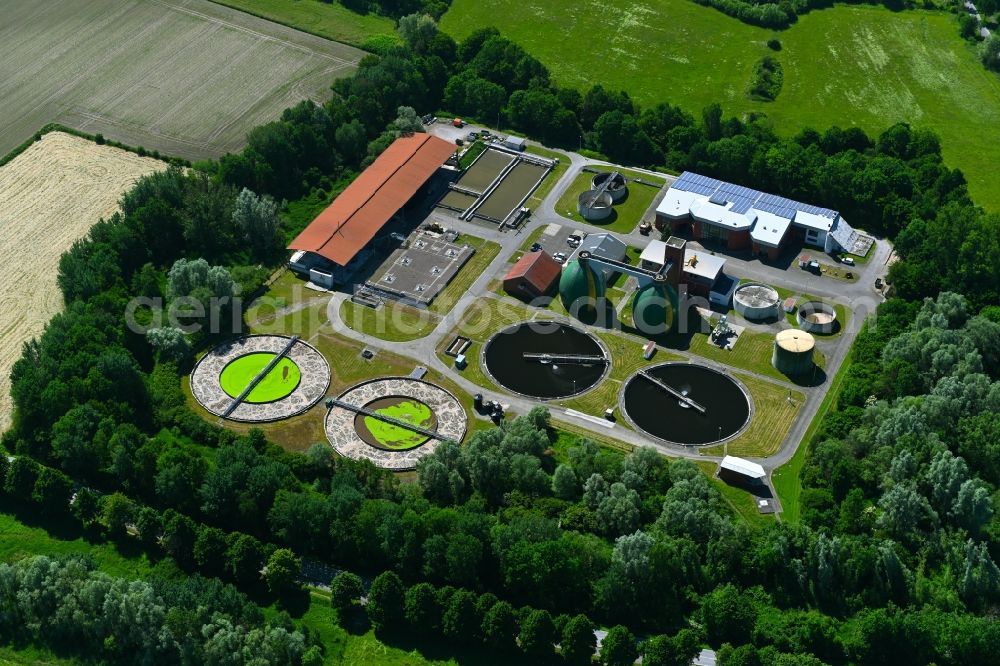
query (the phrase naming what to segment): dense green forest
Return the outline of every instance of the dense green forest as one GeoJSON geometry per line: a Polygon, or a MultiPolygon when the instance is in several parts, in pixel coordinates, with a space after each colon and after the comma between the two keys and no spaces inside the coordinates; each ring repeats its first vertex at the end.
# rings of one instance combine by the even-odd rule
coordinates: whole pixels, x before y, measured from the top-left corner
{"type": "Polygon", "coordinates": [[[642,110],[624,94],[595,86],[584,95],[555,86],[542,64],[490,29],[456,44],[427,19],[404,22],[403,43],[363,59],[354,77],[337,81],[326,104],[302,103],[249,134],[246,150],[187,172],[175,169],[143,179],[123,199],[121,212],[99,224],[61,259],[59,281],[67,307],[26,347],[10,378],[16,419],[1,441],[13,459],[0,458],[3,502],[84,528],[94,538],[126,543],[169,558],[194,577],[188,587],[110,579],[80,562],[37,559],[0,568],[0,636],[112,662],[185,663],[319,663],[321,644],[290,621],[264,623],[254,605],[278,600],[292,608],[304,595],[296,582],[304,558],[347,570],[333,581],[332,599],[342,622],[367,621],[390,644],[443,640],[520,661],[590,663],[594,624],[613,627],[600,657],[605,664],[684,664],[702,643],[718,648],[721,664],[977,664],[991,661],[1000,642],[995,613],[1000,598],[997,441],[1000,361],[995,349],[1000,311],[990,306],[1000,285],[999,222],[969,201],[962,174],[943,165],[935,135],[896,124],[874,140],[858,130],[833,128],[781,139],[755,119],[724,118],[716,105],[696,119],[666,103],[642,110]],[[191,335],[134,333],[121,316],[133,296],[201,299],[254,293],[281,257],[281,235],[295,232],[295,219],[277,225],[278,201],[327,201],[337,187],[380,153],[421,112],[443,107],[488,121],[499,113],[516,129],[555,146],[586,145],[621,162],[688,169],[839,209],[858,226],[896,239],[900,258],[890,274],[900,296],[883,304],[858,338],[840,399],[808,446],[801,522],[751,527],[734,517],[708,479],[691,462],[669,462],[644,448],[623,456],[582,438],[562,447],[543,407],[424,459],[409,485],[372,466],[336,457],[322,444],[298,455],[272,445],[258,430],[242,436],[203,421],[186,406],[180,383],[193,352],[232,332],[232,326],[191,335]],[[143,628],[108,642],[100,631],[124,623],[143,628]],[[232,649],[229,661],[208,658],[223,642],[232,649]]]}

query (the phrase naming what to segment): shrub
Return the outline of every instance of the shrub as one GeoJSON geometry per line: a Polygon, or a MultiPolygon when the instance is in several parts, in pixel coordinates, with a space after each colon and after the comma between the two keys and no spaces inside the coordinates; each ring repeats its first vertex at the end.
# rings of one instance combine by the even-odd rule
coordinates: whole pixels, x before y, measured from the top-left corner
{"type": "Polygon", "coordinates": [[[756,66],[753,79],[750,86],[749,93],[750,98],[761,101],[773,101],[779,95],[783,82],[783,72],[780,62],[772,56],[768,55],[762,58],[756,66]]]}

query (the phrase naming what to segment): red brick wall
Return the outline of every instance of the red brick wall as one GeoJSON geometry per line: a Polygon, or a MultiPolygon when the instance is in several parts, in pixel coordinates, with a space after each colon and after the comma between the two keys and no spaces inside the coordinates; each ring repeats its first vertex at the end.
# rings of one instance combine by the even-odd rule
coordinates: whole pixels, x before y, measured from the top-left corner
{"type": "Polygon", "coordinates": [[[742,231],[731,231],[728,236],[728,242],[727,247],[731,250],[739,250],[751,248],[751,239],[749,230],[744,230],[742,231]]]}
{"type": "Polygon", "coordinates": [[[539,295],[534,288],[528,281],[521,277],[504,280],[503,285],[504,291],[517,298],[535,298],[539,295]]]}
{"type": "Polygon", "coordinates": [[[760,245],[756,243],[753,243],[753,253],[757,256],[764,256],[769,260],[773,261],[777,259],[781,253],[781,248],[774,248],[760,245]]]}

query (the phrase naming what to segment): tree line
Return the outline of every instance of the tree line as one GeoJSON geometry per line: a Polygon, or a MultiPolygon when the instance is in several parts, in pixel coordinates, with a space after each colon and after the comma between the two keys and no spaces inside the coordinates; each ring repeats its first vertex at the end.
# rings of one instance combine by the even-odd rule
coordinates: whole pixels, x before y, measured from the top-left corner
{"type": "MultiPolygon", "coordinates": [[[[354,76],[337,82],[328,104],[301,103],[250,134],[246,150],[185,173],[175,169],[143,179],[122,199],[122,212],[99,224],[62,258],[59,278],[67,308],[23,352],[10,377],[16,418],[2,445],[18,456],[4,468],[3,492],[19,503],[61,509],[104,535],[163,551],[183,567],[277,596],[294,594],[297,561],[306,556],[374,577],[390,570],[408,590],[423,584],[464,590],[551,617],[580,615],[639,634],[675,636],[697,623],[711,645],[724,645],[725,663],[984,663],[997,637],[988,620],[974,616],[996,606],[996,521],[990,506],[997,482],[990,464],[992,385],[997,365],[988,343],[998,319],[984,304],[992,287],[989,231],[998,220],[971,205],[960,173],[944,167],[935,135],[897,124],[874,141],[858,130],[807,131],[779,140],[761,119],[725,119],[715,105],[697,120],[666,104],[642,111],[624,95],[595,87],[583,95],[555,87],[541,64],[491,30],[480,31],[458,45],[424,21],[407,33],[407,43],[365,58],[354,76]],[[689,462],[668,463],[644,448],[624,457],[586,440],[560,442],[543,408],[475,436],[464,446],[445,444],[419,464],[418,483],[403,485],[383,470],[335,457],[325,444],[301,454],[285,452],[255,431],[243,437],[199,419],[187,406],[180,385],[184,366],[154,340],[128,329],[121,316],[132,294],[171,296],[255,284],[274,258],[277,202],[331,194],[334,185],[371,160],[402,131],[417,130],[413,109],[472,102],[492,92],[506,118],[544,140],[584,141],[627,159],[648,150],[648,158],[841,208],[853,223],[898,236],[901,256],[892,273],[901,293],[913,297],[935,294],[957,275],[968,298],[945,296],[926,305],[890,300],[859,338],[839,408],[828,417],[804,475],[804,525],[776,524],[753,529],[734,515],[704,474],[689,462]],[[918,234],[922,228],[933,240],[952,233],[967,264],[918,234]],[[246,234],[250,228],[275,233],[261,249],[246,234]],[[944,221],[962,223],[963,237],[944,221]]],[[[494,620],[510,638],[507,607],[494,620]]]]}
{"type": "MultiPolygon", "coordinates": [[[[762,2],[749,2],[745,0],[693,0],[699,4],[712,7],[745,23],[773,29],[784,29],[796,22],[799,16],[815,9],[829,8],[834,5],[833,0],[766,0],[762,2]]],[[[852,0],[853,3],[880,5],[894,11],[919,8],[935,8],[932,3],[915,0],[852,0]]]]}
{"type": "Polygon", "coordinates": [[[102,663],[153,664],[282,664],[312,666],[322,663],[321,651],[299,631],[274,621],[265,621],[259,608],[233,587],[196,576],[179,582],[156,579],[148,582],[114,577],[94,570],[91,562],[80,558],[56,559],[38,555],[12,563],[0,564],[0,638],[21,645],[31,643],[50,647],[63,654],[70,645],[73,656],[94,659],[102,663]]]}

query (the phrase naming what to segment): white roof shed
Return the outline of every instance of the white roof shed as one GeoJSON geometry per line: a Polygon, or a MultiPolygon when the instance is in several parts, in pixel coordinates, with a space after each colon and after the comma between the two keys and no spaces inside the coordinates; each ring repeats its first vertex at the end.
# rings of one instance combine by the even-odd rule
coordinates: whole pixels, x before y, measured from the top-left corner
{"type": "Polygon", "coordinates": [[[762,466],[742,458],[731,456],[724,456],[719,468],[733,472],[755,479],[762,479],[766,477],[766,472],[762,466]]]}

